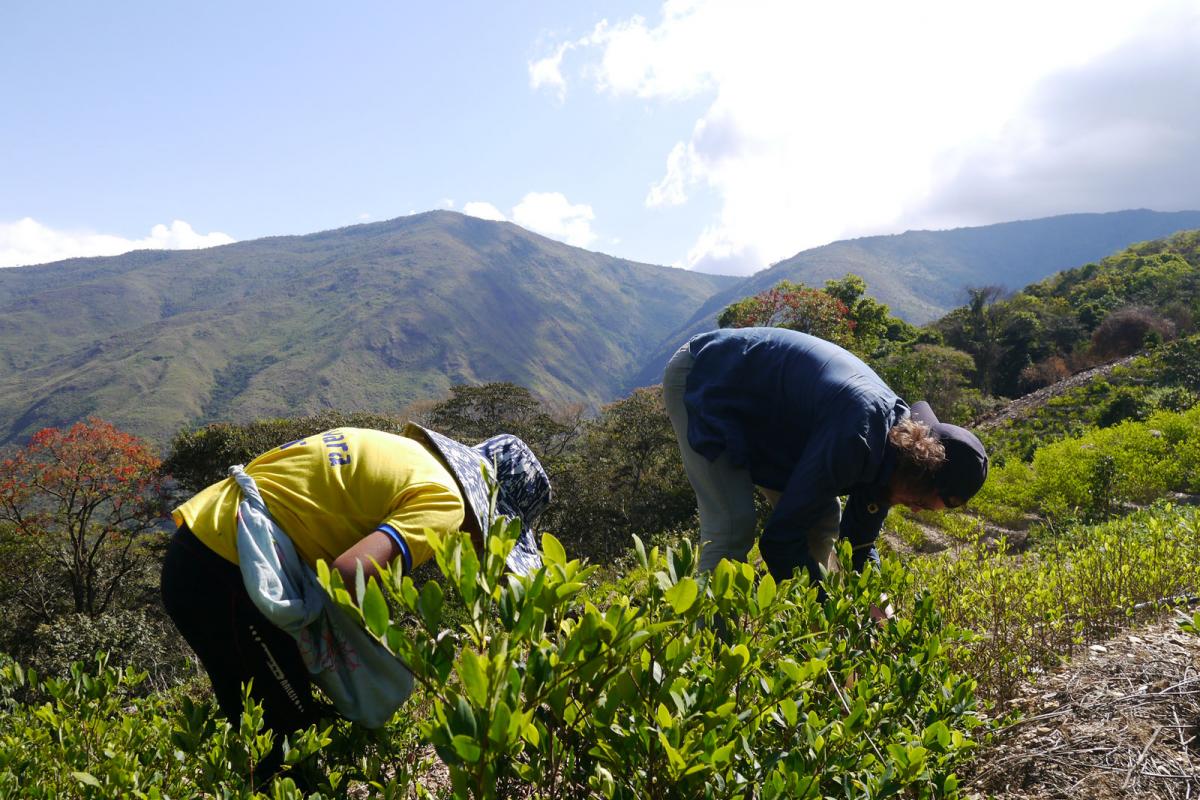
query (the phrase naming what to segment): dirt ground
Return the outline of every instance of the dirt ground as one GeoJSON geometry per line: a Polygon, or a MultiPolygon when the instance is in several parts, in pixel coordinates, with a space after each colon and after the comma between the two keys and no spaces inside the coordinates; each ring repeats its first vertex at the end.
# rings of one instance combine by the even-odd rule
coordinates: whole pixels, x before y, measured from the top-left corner
{"type": "Polygon", "coordinates": [[[1148,800],[1200,800],[1200,660],[1200,637],[1180,632],[1174,619],[1128,631],[1106,643],[1090,647],[1086,655],[1043,677],[1010,703],[1010,709],[1020,710],[1025,718],[1003,730],[979,750],[972,771],[963,777],[964,795],[975,800],[982,798],[1105,800],[1116,798],[1144,798],[1148,800]]]}

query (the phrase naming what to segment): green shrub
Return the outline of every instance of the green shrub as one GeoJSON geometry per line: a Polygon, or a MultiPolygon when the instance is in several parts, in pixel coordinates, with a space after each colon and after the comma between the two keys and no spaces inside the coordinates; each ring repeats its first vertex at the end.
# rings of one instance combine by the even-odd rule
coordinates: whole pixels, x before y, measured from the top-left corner
{"type": "Polygon", "coordinates": [[[448,765],[456,797],[522,796],[631,798],[820,797],[829,795],[955,797],[958,789],[953,770],[971,747],[970,730],[975,726],[973,682],[948,668],[949,656],[963,646],[957,634],[944,628],[930,600],[905,588],[906,576],[893,564],[858,575],[831,575],[828,596],[821,604],[806,580],[777,582],[747,564],[724,562],[710,575],[695,575],[695,554],[686,542],[678,549],[638,548],[641,580],[603,609],[577,600],[594,568],[569,559],[555,538],[544,536],[545,567],[527,578],[504,574],[504,557],[518,530],[498,525],[481,560],[463,534],[432,538],[438,565],[469,608],[470,622],[457,631],[444,631],[442,589],[432,581],[418,591],[412,580],[385,573],[382,583],[359,584],[354,602],[337,575],[321,564],[320,579],[336,600],[405,660],[432,700],[432,712],[422,731],[448,765]],[[876,628],[867,611],[885,589],[912,599],[905,616],[876,628]],[[420,623],[416,629],[390,619],[387,596],[420,623]]]}
{"type": "Polygon", "coordinates": [[[1170,458],[1170,447],[1158,431],[1146,423],[1126,422],[1107,429],[1094,431],[1079,438],[1059,441],[1038,450],[1033,459],[1034,484],[1033,495],[1039,499],[1043,512],[1049,516],[1064,517],[1075,515],[1091,516],[1112,502],[1149,503],[1178,484],[1177,468],[1170,458]],[[1107,495],[1099,493],[1098,481],[1103,481],[1107,495]]]}
{"type": "MultiPolygon", "coordinates": [[[[253,790],[245,777],[272,747],[273,736],[262,728],[261,708],[250,702],[237,733],[227,725],[216,723],[210,706],[183,701],[183,713],[176,719],[160,698],[137,699],[146,674],[109,667],[105,655],[98,656],[94,673],[75,663],[65,679],[43,679],[11,662],[0,668],[0,685],[4,692],[25,692],[33,700],[3,711],[0,738],[0,798],[120,797],[151,798],[195,796],[205,793],[228,797],[252,797],[253,790]]],[[[317,751],[326,740],[313,729],[297,736],[285,761],[292,766],[317,751]]],[[[301,796],[289,779],[279,785],[276,797],[298,800],[301,796]]]]}
{"type": "Polygon", "coordinates": [[[1103,379],[1095,379],[1052,398],[1026,414],[989,430],[980,432],[995,465],[1000,466],[1013,459],[1030,461],[1036,449],[1064,438],[1079,436],[1096,427],[1105,427],[1131,419],[1143,419],[1155,411],[1183,412],[1197,404],[1200,387],[1200,336],[1194,335],[1164,345],[1124,366],[1115,368],[1103,379]]]}
{"type": "Polygon", "coordinates": [[[1138,603],[1150,603],[1200,591],[1200,511],[1164,505],[1114,522],[1070,529],[1021,557],[1006,556],[1003,548],[989,548],[981,542],[954,558],[913,559],[908,562],[915,584],[932,595],[948,622],[975,632],[979,636],[958,653],[957,667],[978,680],[983,694],[996,698],[1010,697],[1018,686],[1077,651],[1084,643],[1105,640],[1130,620],[1138,603]]]}
{"type": "Polygon", "coordinates": [[[1012,524],[1031,511],[1062,524],[1075,520],[1096,520],[1127,504],[1146,505],[1175,491],[1200,491],[1200,406],[1184,412],[1157,411],[1143,422],[1129,421],[1051,442],[1036,449],[1029,464],[1014,459],[992,469],[984,486],[969,505],[978,514],[1000,525],[1012,524]]]}
{"type": "Polygon", "coordinates": [[[39,644],[27,662],[41,674],[54,677],[69,675],[73,662],[89,662],[100,652],[110,653],[109,664],[116,669],[135,668],[146,672],[149,679],[142,684],[147,690],[164,688],[193,673],[189,650],[170,622],[145,610],[123,610],[92,617],[82,614],[66,615],[38,626],[34,635],[39,644]]]}
{"type": "Polygon", "coordinates": [[[1173,488],[1183,492],[1200,493],[1200,404],[1189,410],[1173,416],[1165,413],[1153,415],[1147,423],[1160,430],[1172,448],[1172,459],[1179,478],[1173,488]]]}
{"type": "Polygon", "coordinates": [[[978,517],[968,514],[952,511],[938,511],[936,512],[922,512],[918,515],[928,524],[935,526],[949,537],[961,543],[975,543],[985,533],[983,523],[978,517]]]}
{"type": "Polygon", "coordinates": [[[270,786],[255,787],[255,768],[271,750],[276,736],[264,728],[261,710],[250,689],[244,697],[245,712],[234,727],[218,715],[211,701],[197,701],[180,692],[145,694],[146,673],[116,668],[101,653],[88,667],[76,662],[62,679],[45,678],[0,655],[0,799],[213,797],[288,800],[361,797],[365,791],[382,798],[425,797],[416,781],[430,766],[430,757],[422,755],[413,722],[401,718],[377,732],[342,723],[323,730],[313,727],[290,737],[281,774],[270,786]],[[299,779],[315,790],[306,794],[296,788],[299,779]]]}
{"type": "Polygon", "coordinates": [[[1121,387],[1115,391],[1111,397],[1102,407],[1096,422],[1099,427],[1109,427],[1124,421],[1144,419],[1148,410],[1144,393],[1136,391],[1129,387],[1121,387]]]}
{"type": "Polygon", "coordinates": [[[914,550],[921,551],[926,544],[926,534],[923,528],[898,507],[894,507],[889,512],[884,524],[884,531],[894,534],[906,545],[914,550]]]}
{"type": "Polygon", "coordinates": [[[630,545],[635,535],[647,540],[691,523],[696,513],[696,499],[683,468],[676,439],[665,409],[659,387],[635,390],[629,397],[604,407],[598,417],[588,422],[569,456],[559,462],[557,473],[553,475],[555,500],[540,523],[556,533],[570,552],[594,563],[630,562],[630,545]]]}
{"type": "Polygon", "coordinates": [[[991,469],[984,485],[968,505],[973,513],[1004,527],[1015,527],[1026,513],[1040,508],[1040,503],[1034,492],[1034,468],[1029,464],[1019,461],[1011,461],[1006,464],[991,469]]]}

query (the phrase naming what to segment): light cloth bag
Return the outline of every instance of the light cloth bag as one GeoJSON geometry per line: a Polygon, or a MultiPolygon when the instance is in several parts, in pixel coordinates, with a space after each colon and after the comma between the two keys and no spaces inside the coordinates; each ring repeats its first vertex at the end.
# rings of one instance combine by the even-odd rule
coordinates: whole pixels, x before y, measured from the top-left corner
{"type": "Polygon", "coordinates": [[[339,713],[353,721],[374,729],[383,726],[411,693],[414,681],[407,667],[364,629],[360,622],[338,607],[320,586],[313,569],[300,558],[289,536],[271,517],[252,477],[239,465],[228,470],[243,492],[237,513],[237,550],[244,584],[253,602],[270,622],[295,637],[304,662],[314,682],[326,693],[339,713]]]}

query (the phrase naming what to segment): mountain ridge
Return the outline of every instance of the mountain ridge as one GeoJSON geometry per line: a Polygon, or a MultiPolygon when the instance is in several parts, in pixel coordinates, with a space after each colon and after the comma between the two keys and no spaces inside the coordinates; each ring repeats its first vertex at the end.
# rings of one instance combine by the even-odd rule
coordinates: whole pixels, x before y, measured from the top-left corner
{"type": "Polygon", "coordinates": [[[327,409],[396,411],[414,400],[437,396],[454,383],[509,379],[561,400],[598,405],[615,394],[640,357],[645,342],[656,341],[700,300],[735,280],[603,256],[537,236],[518,227],[441,211],[298,237],[274,237],[199,251],[168,252],[142,251],[127,258],[82,259],[0,273],[0,440],[18,439],[42,425],[62,424],[93,412],[160,442],[182,426],[222,418],[240,419],[327,409]],[[121,407],[123,395],[139,405],[140,414],[121,407]]]}
{"type": "Polygon", "coordinates": [[[1077,215],[946,231],[919,231],[838,242],[798,254],[746,278],[705,274],[617,258],[565,245],[508,223],[483,220],[448,211],[431,212],[297,236],[275,236],[192,251],[144,251],[0,270],[0,444],[20,440],[39,428],[97,415],[161,445],[180,429],[213,421],[315,413],[324,410],[398,412],[413,401],[439,398],[452,384],[510,380],[551,401],[596,407],[659,379],[662,364],[689,334],[712,326],[724,305],[789,278],[820,286],[822,276],[863,275],[870,293],[885,302],[923,275],[925,283],[941,282],[944,296],[954,293],[953,280],[971,281],[996,269],[1019,277],[1055,263],[1057,270],[1110,254],[1112,238],[1141,240],[1187,223],[1200,228],[1200,212],[1115,212],[1110,215],[1077,215]]]}
{"type": "Polygon", "coordinates": [[[853,272],[866,280],[868,294],[889,305],[895,315],[920,325],[944,315],[961,302],[966,287],[999,284],[1014,290],[1058,272],[1102,258],[1138,242],[1162,238],[1180,230],[1200,228],[1200,211],[1160,212],[1140,209],[1113,212],[1073,214],[938,231],[920,230],[837,241],[795,254],[708,298],[692,317],[663,341],[627,388],[657,382],[656,373],[680,344],[698,332],[716,327],[717,316],[726,305],[787,280],[820,288],[827,281],[853,272]]]}

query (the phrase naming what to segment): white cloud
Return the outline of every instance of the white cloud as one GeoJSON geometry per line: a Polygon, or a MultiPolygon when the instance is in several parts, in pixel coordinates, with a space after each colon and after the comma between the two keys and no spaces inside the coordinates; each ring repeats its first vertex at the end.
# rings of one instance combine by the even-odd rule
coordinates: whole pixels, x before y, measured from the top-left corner
{"type": "Polygon", "coordinates": [[[1200,208],[1200,39],[1200,14],[1189,21],[1162,32],[1152,44],[1140,38],[1080,68],[1063,71],[1041,81],[1012,119],[992,139],[969,143],[944,155],[928,203],[913,210],[913,214],[947,228],[998,219],[1142,207],[1164,210],[1200,208]]]}
{"type": "Polygon", "coordinates": [[[512,221],[525,228],[578,247],[587,247],[598,238],[591,228],[595,213],[589,204],[573,204],[560,192],[531,192],[526,194],[507,216],[491,203],[484,201],[472,201],[463,205],[463,213],[486,220],[501,221],[512,221]]]}
{"type": "MultiPolygon", "coordinates": [[[[656,24],[639,17],[602,22],[586,37],[556,47],[538,85],[565,94],[570,81],[588,81],[596,91],[664,103],[697,96],[712,97],[688,138],[667,148],[664,174],[647,177],[647,207],[682,205],[698,190],[716,194],[720,209],[691,248],[686,262],[690,267],[744,273],[833,239],[939,223],[951,199],[971,194],[969,178],[987,174],[996,196],[1007,194],[1011,202],[978,202],[977,216],[961,215],[966,225],[1082,209],[1103,182],[1113,208],[1137,205],[1146,192],[1122,192],[1141,165],[1159,159],[1152,142],[1170,140],[1177,154],[1194,153],[1198,129],[1158,113],[1153,136],[1110,124],[1105,135],[1067,147],[1049,147],[1045,135],[1087,134],[1084,124],[1046,125],[1080,102],[1102,111],[1106,103],[1104,90],[1077,97],[1043,88],[1055,75],[1086,74],[1115,50],[1151,57],[1167,39],[1185,39],[1179,58],[1144,76],[1143,87],[1158,83],[1164,106],[1199,108],[1190,75],[1198,74],[1194,53],[1200,53],[1200,8],[1191,0],[1130,3],[1119,0],[1014,0],[1001,6],[933,0],[914,5],[884,1],[836,4],[765,0],[735,4],[718,0],[667,0],[656,24]],[[1059,156],[1053,209],[1034,179],[1059,156]],[[1113,170],[1116,161],[1135,165],[1113,170]]],[[[1193,180],[1176,202],[1200,207],[1200,191],[1193,180]]]]}
{"type": "Polygon", "coordinates": [[[493,204],[483,201],[472,201],[464,204],[463,209],[464,214],[487,220],[500,221],[507,221],[507,217],[497,208],[493,204]]]}
{"type": "Polygon", "coordinates": [[[153,249],[196,249],[233,243],[235,239],[223,233],[215,232],[207,234],[200,234],[194,231],[189,223],[179,220],[174,220],[169,227],[160,223],[153,227],[149,238],[134,242],[134,249],[145,247],[153,249]]]}
{"type": "Polygon", "coordinates": [[[560,45],[551,55],[536,61],[529,62],[528,67],[531,88],[536,89],[548,88],[553,91],[561,103],[565,99],[566,89],[566,82],[561,71],[563,59],[566,53],[578,45],[578,43],[567,42],[560,45]]]}
{"type": "Polygon", "coordinates": [[[589,204],[571,204],[563,194],[556,192],[530,192],[513,208],[512,218],[518,225],[578,247],[586,247],[597,238],[590,227],[595,214],[589,204]]]}
{"type": "Polygon", "coordinates": [[[694,177],[700,173],[700,167],[696,162],[695,147],[689,143],[679,142],[672,149],[667,159],[667,172],[660,181],[652,185],[647,195],[645,202],[648,207],[683,205],[687,200],[687,187],[696,181],[694,177]]]}
{"type": "Polygon", "coordinates": [[[597,25],[587,43],[602,46],[604,51],[599,67],[592,73],[600,88],[616,94],[632,93],[644,98],[665,97],[682,99],[712,87],[715,74],[712,43],[721,41],[719,34],[726,25],[737,20],[741,10],[733,4],[712,3],[707,13],[695,13],[700,4],[689,2],[666,2],[664,6],[662,24],[650,29],[640,15],[611,26],[606,20],[597,25]],[[709,47],[697,46],[698,42],[716,35],[709,42],[709,47]]]}
{"type": "Polygon", "coordinates": [[[147,237],[137,240],[97,232],[56,230],[27,217],[12,223],[0,223],[0,267],[38,264],[78,257],[116,255],[139,249],[194,249],[229,244],[236,240],[221,232],[199,234],[187,222],[176,220],[169,226],[161,224],[155,225],[147,237]]]}

